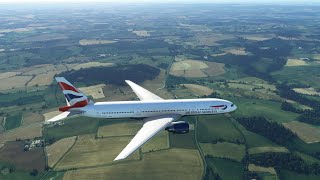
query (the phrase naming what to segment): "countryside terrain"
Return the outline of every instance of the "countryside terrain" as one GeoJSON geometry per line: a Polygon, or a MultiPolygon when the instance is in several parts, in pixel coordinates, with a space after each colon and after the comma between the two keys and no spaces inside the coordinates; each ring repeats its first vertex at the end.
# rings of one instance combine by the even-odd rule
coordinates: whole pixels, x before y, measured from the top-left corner
{"type": "Polygon", "coordinates": [[[247,179],[280,180],[320,179],[320,6],[296,5],[255,5],[189,4],[133,5],[101,4],[79,5],[73,4],[65,7],[38,5],[42,8],[2,5],[0,11],[0,179],[191,179],[221,179],[226,180],[247,179]],[[236,104],[239,109],[231,114],[187,117],[180,118],[189,123],[191,128],[189,134],[173,134],[166,131],[161,132],[125,160],[117,162],[112,161],[142,126],[142,121],[130,119],[100,119],[76,117],[54,125],[42,125],[44,121],[59,114],[58,108],[65,105],[65,100],[59,88],[54,81],[54,76],[64,76],[94,101],[138,100],[136,96],[124,81],[128,78],[165,99],[210,97],[227,99],[236,104]]]}

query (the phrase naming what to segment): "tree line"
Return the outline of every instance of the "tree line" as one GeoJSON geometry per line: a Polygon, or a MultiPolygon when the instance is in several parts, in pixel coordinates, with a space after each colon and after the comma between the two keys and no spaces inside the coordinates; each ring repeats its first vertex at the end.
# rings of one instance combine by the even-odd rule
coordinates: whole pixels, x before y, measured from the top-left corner
{"type": "Polygon", "coordinates": [[[248,130],[261,135],[269,139],[278,144],[284,144],[288,141],[294,138],[296,138],[296,135],[288,129],[286,128],[282,125],[276,122],[271,122],[267,120],[263,117],[243,117],[241,118],[237,118],[236,120],[248,130]]]}

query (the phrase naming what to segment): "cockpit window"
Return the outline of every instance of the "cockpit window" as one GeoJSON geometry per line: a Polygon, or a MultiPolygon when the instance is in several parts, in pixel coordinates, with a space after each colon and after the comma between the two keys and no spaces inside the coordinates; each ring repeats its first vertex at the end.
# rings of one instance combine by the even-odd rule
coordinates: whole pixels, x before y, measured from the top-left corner
{"type": "Polygon", "coordinates": [[[233,107],[235,105],[233,104],[230,106],[233,107]]]}
{"type": "Polygon", "coordinates": [[[227,109],[227,105],[224,105],[223,109],[222,107],[223,110],[227,109]]]}

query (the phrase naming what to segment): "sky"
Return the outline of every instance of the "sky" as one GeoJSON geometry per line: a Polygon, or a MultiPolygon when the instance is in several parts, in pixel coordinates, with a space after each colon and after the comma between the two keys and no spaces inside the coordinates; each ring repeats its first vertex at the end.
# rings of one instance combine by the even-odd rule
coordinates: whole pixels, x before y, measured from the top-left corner
{"type": "Polygon", "coordinates": [[[0,0],[1,5],[2,4],[20,3],[86,3],[101,2],[122,3],[174,3],[266,3],[270,4],[285,3],[306,3],[304,2],[313,3],[320,2],[320,0],[0,0]]]}

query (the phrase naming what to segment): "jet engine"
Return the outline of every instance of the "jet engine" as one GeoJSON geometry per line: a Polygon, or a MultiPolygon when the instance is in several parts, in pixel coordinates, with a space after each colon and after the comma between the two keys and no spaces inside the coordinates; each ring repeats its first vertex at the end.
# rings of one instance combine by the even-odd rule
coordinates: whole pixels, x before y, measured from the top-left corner
{"type": "Polygon", "coordinates": [[[176,121],[178,122],[173,122],[167,127],[164,129],[170,132],[176,133],[179,134],[184,134],[189,132],[189,124],[187,122],[181,121],[176,121]]]}

